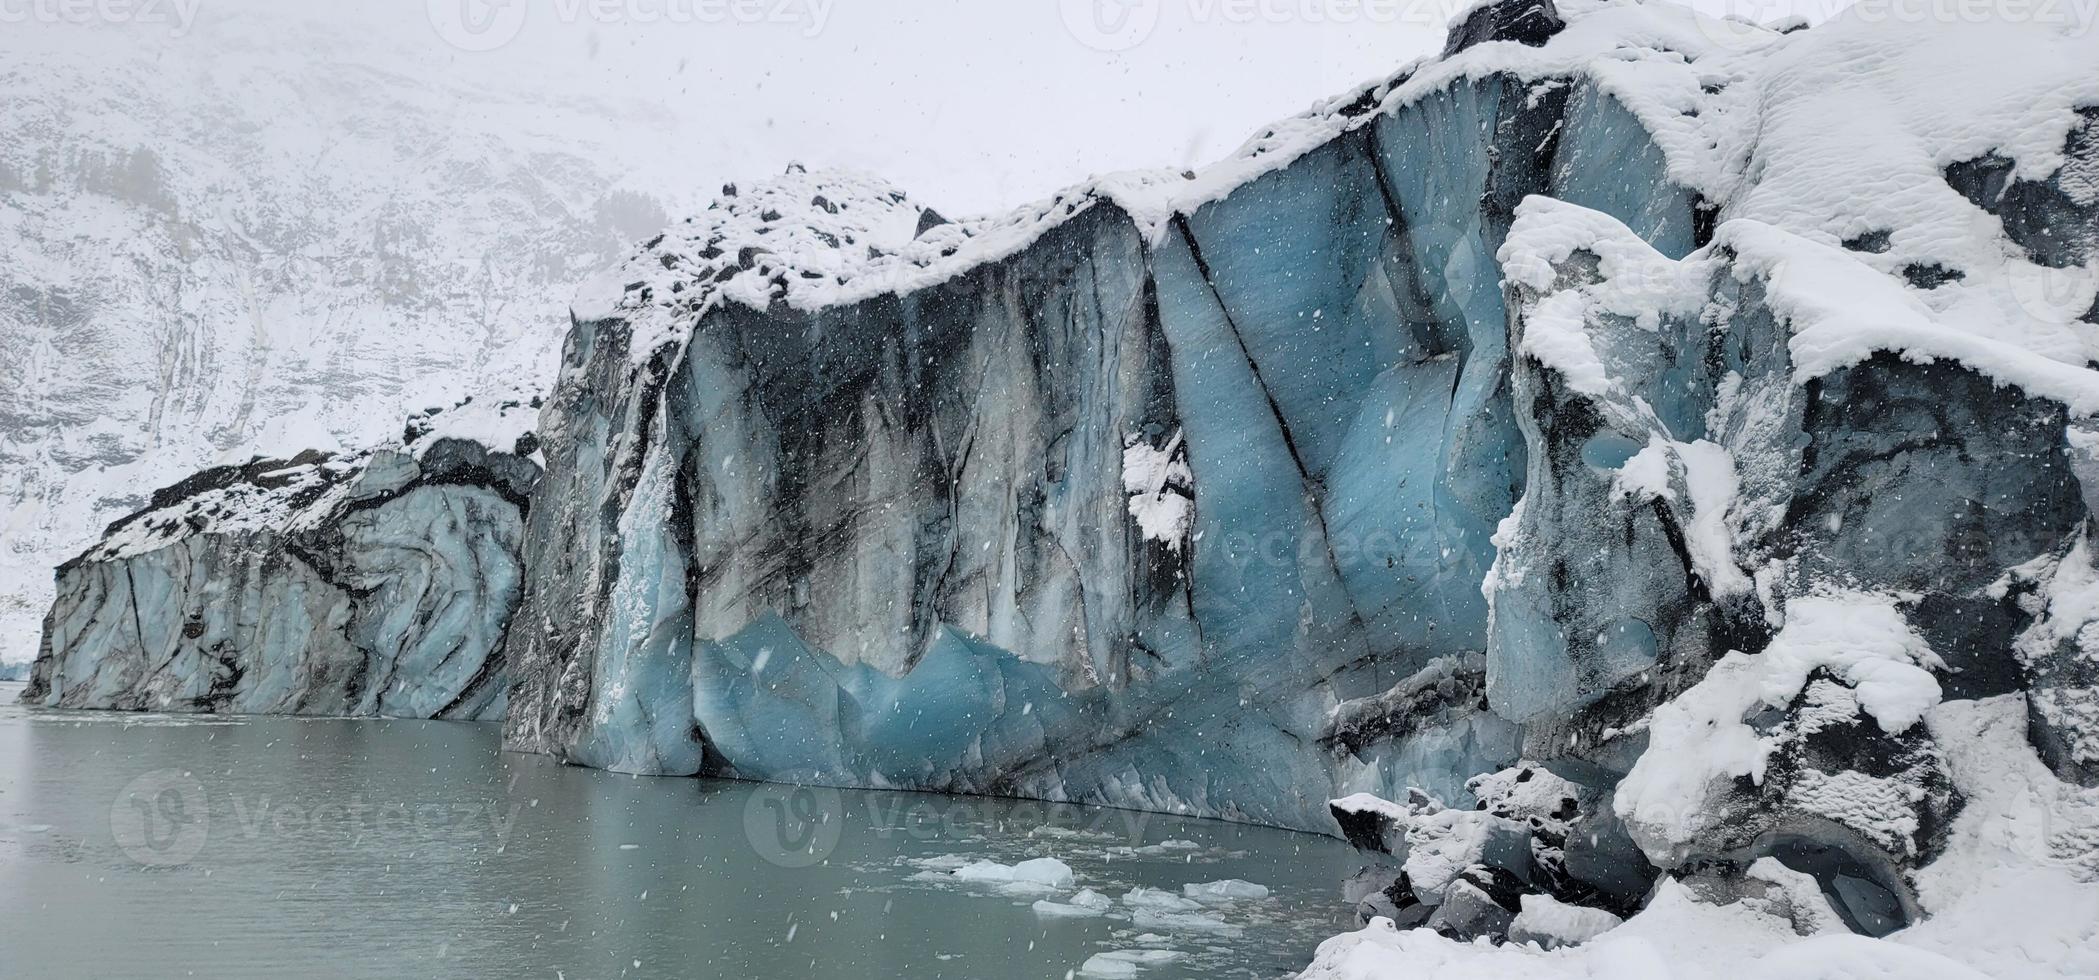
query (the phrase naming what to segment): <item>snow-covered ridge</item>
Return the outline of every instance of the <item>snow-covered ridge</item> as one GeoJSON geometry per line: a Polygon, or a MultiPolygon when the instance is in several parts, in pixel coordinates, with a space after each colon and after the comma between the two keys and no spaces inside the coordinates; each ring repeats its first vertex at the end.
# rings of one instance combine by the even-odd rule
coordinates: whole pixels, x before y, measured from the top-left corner
{"type": "MultiPolygon", "coordinates": [[[[198,534],[236,535],[261,531],[295,533],[320,527],[351,505],[397,491],[425,475],[414,463],[424,461],[448,442],[478,446],[468,454],[507,454],[536,461],[537,439],[532,434],[540,398],[521,394],[511,397],[468,398],[449,408],[428,408],[409,418],[399,443],[350,451],[307,450],[288,459],[257,457],[246,463],[212,467],[155,492],[147,506],[112,523],[101,541],[67,565],[132,558],[156,551],[198,534]]],[[[523,492],[506,487],[506,491],[523,503],[523,492]]],[[[447,462],[434,467],[439,470],[464,468],[447,462]]]]}
{"type": "Polygon", "coordinates": [[[778,301],[801,311],[843,305],[885,294],[902,294],[945,281],[967,270],[1014,254],[1056,226],[1105,202],[1113,202],[1155,230],[1168,214],[1154,203],[1162,187],[1185,179],[1178,174],[1133,172],[1102,178],[1005,215],[951,220],[876,177],[843,170],[810,168],[794,163],[782,174],[752,185],[728,185],[703,215],[690,218],[644,245],[637,256],[581,286],[574,304],[575,317],[585,321],[626,315],[634,330],[633,351],[643,359],[718,303],[732,302],[763,310],[778,301]]]}

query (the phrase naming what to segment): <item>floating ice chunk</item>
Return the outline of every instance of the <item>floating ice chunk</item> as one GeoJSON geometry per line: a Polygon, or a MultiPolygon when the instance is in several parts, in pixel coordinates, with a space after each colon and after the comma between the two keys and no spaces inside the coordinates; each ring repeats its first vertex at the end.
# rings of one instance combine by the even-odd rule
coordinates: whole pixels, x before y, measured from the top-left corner
{"type": "Polygon", "coordinates": [[[1196,842],[1183,839],[1168,839],[1157,844],[1139,848],[1139,852],[1150,853],[1159,853],[1177,851],[1191,851],[1201,849],[1202,845],[1196,842]]]}
{"type": "Polygon", "coordinates": [[[1092,977],[1133,977],[1146,968],[1163,964],[1178,959],[1181,955],[1178,951],[1155,949],[1121,950],[1098,954],[1089,958],[1079,971],[1081,975],[1092,977]]]}
{"type": "Polygon", "coordinates": [[[1183,886],[1184,895],[1199,902],[1210,903],[1263,899],[1269,897],[1270,891],[1266,886],[1238,879],[1226,879],[1203,883],[1191,883],[1183,886]]]}
{"type": "Polygon", "coordinates": [[[1057,890],[1071,887],[1075,880],[1074,872],[1068,865],[1054,858],[1036,858],[1012,865],[986,860],[972,862],[953,870],[953,877],[961,881],[1030,886],[1035,886],[1048,890],[1057,890]]]}
{"type": "Polygon", "coordinates": [[[1065,902],[1057,902],[1046,900],[1038,900],[1031,906],[1037,915],[1052,918],[1076,918],[1100,916],[1114,904],[1112,898],[1090,889],[1083,889],[1065,902]]]}
{"type": "Polygon", "coordinates": [[[1132,914],[1132,922],[1137,928],[1149,930],[1165,930],[1171,932],[1202,932],[1231,937],[1240,936],[1243,932],[1241,927],[1228,923],[1219,916],[1203,912],[1185,911],[1166,911],[1148,907],[1139,909],[1132,914]]]}
{"type": "Polygon", "coordinates": [[[1125,894],[1122,900],[1124,904],[1133,908],[1166,911],[1195,911],[1201,908],[1200,904],[1167,891],[1140,886],[1125,894]]]}
{"type": "Polygon", "coordinates": [[[966,855],[954,854],[944,854],[921,858],[911,859],[910,863],[924,869],[937,871],[952,872],[966,865],[974,863],[977,859],[966,855]]]}

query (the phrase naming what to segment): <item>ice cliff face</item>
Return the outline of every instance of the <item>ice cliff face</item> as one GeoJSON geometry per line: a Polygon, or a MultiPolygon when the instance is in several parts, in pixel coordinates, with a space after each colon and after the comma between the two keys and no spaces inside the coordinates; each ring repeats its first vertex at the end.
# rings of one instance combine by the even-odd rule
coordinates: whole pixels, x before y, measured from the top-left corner
{"type": "Polygon", "coordinates": [[[1278,126],[1211,174],[1113,177],[1004,218],[953,223],[864,178],[800,172],[725,196],[583,296],[546,428],[551,475],[533,519],[526,629],[517,630],[511,744],[611,768],[1040,795],[1319,826],[1329,796],[1419,786],[1462,803],[1465,779],[1523,756],[1567,760],[1608,783],[1629,771],[1655,707],[1690,689],[1729,651],[1762,652],[1799,596],[1888,594],[1923,640],[1908,669],[1975,697],[2019,689],[2030,674],[2009,642],[2035,615],[1990,584],[2070,545],[2087,514],[2063,435],[2091,385],[2088,330],[2073,317],[1964,332],[1943,326],[2035,267],[2075,267],[2090,225],[2077,205],[2082,123],[2057,118],[2042,161],[2023,163],[1977,133],[1883,147],[1878,157],[1936,166],[1919,201],[1846,203],[1848,172],[1800,157],[1822,133],[1795,105],[1885,97],[1855,81],[1833,96],[1800,80],[1863,55],[1843,25],[1732,52],[1692,16],[1616,6],[1573,18],[1521,5],[1486,8],[1455,30],[1447,56],[1278,126]],[[1901,323],[1850,323],[1840,304],[1866,288],[1901,323]],[[1997,244],[2017,234],[2053,250],[2007,261],[1997,244]]]}
{"type": "MultiPolygon", "coordinates": [[[[446,434],[451,418],[419,416],[410,429],[421,437],[397,448],[347,455],[316,452],[207,470],[155,494],[150,506],[114,524],[101,544],[58,569],[57,593],[24,701],[69,708],[480,719],[502,718],[507,691],[502,644],[521,591],[524,512],[541,470],[530,459],[530,436],[497,449],[446,434]]],[[[504,410],[464,408],[454,414],[531,417],[530,407],[515,403],[504,410]]]]}

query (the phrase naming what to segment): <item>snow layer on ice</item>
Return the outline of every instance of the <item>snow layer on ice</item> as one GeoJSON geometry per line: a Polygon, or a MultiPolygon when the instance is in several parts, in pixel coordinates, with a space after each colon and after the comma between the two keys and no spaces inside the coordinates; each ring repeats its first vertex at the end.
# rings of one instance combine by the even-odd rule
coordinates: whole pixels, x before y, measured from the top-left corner
{"type": "Polygon", "coordinates": [[[1801,691],[1812,673],[1825,668],[1855,689],[1860,706],[1891,734],[1907,730],[1941,700],[1941,688],[1931,671],[1945,666],[1887,597],[1852,593],[1803,596],[1793,599],[1785,609],[1785,625],[1762,654],[1763,668],[1760,693],[1765,704],[1783,708],[1801,691]]]}
{"type": "Polygon", "coordinates": [[[1128,508],[1145,539],[1162,542],[1177,553],[1186,542],[1194,518],[1193,474],[1184,454],[1179,453],[1185,437],[1177,431],[1163,448],[1153,447],[1139,435],[1132,435],[1123,455],[1123,489],[1129,495],[1128,508]]]}
{"type": "MultiPolygon", "coordinates": [[[[1761,785],[1778,737],[1757,732],[1746,720],[1759,705],[1780,708],[1790,705],[1817,669],[1826,669],[1853,687],[1859,705],[1887,731],[1898,734],[1916,724],[1941,698],[1940,684],[1927,668],[1944,665],[1906,622],[1890,597],[1860,593],[1832,593],[1795,598],[1788,606],[1786,623],[1762,654],[1727,653],[1696,686],[1653,712],[1649,746],[1617,788],[1614,805],[1618,815],[1653,839],[1673,845],[1689,844],[1724,815],[1705,802],[1717,790],[1744,776],[1761,785]]],[[[1846,786],[1828,786],[1819,798],[1834,800],[1843,796],[1846,786]]]]}
{"type": "MultiPolygon", "coordinates": [[[[2042,614],[2018,640],[2015,648],[2030,671],[2048,683],[2037,683],[2029,694],[2038,715],[2067,742],[2064,747],[2075,762],[2087,766],[2099,765],[2099,693],[2090,684],[2089,676],[2099,672],[2099,564],[2095,564],[2091,535],[2085,535],[2053,566],[2038,569],[2041,588],[2035,600],[2042,614]],[[2046,676],[2066,666],[2056,660],[2067,657],[2083,668],[2066,679],[2046,676]]],[[[2072,444],[2089,437],[2072,429],[2072,444]]]]}

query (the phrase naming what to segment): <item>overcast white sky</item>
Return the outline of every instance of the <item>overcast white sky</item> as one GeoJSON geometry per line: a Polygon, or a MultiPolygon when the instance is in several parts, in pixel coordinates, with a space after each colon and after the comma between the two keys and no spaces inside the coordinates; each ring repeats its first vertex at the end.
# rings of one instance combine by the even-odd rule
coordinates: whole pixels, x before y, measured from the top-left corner
{"type": "MultiPolygon", "coordinates": [[[[1203,164],[1232,151],[1257,127],[1440,46],[1450,0],[1424,0],[1410,7],[1379,0],[740,0],[150,0],[170,23],[102,33],[114,42],[208,47],[242,21],[296,15],[334,24],[411,53],[426,69],[506,87],[553,86],[582,93],[645,98],[668,107],[707,138],[695,142],[692,163],[696,186],[769,175],[791,159],[881,173],[925,202],[959,213],[1005,209],[1106,170],[1203,164]],[[170,36],[190,4],[195,6],[184,37],[170,36]],[[480,33],[459,26],[474,17],[480,33]]],[[[0,0],[0,29],[18,43],[83,29],[47,23],[37,6],[63,0],[0,0]]]]}
{"type": "MultiPolygon", "coordinates": [[[[695,161],[701,170],[748,176],[772,173],[789,158],[879,172],[925,201],[963,212],[1001,209],[1048,193],[1098,172],[1137,167],[1200,165],[1230,152],[1256,127],[1366,78],[1382,75],[1441,44],[1449,0],[1432,0],[1347,24],[1307,20],[1290,1],[1266,0],[1270,14],[1230,20],[1221,0],[755,0],[740,9],[699,0],[618,0],[597,8],[578,0],[519,0],[500,16],[523,18],[517,39],[488,53],[449,51],[460,70],[517,73],[556,63],[582,86],[664,100],[689,121],[735,133],[717,160],[695,161]],[[609,24],[592,18],[594,8],[612,14],[609,24]]],[[[488,9],[482,0],[384,0],[363,13],[376,24],[434,52],[449,50],[433,21],[488,9]]],[[[510,21],[497,20],[476,42],[503,35],[510,21]]]]}
{"type": "MultiPolygon", "coordinates": [[[[1455,0],[357,0],[89,0],[140,6],[134,17],[159,21],[101,33],[116,44],[184,45],[191,56],[257,20],[295,16],[325,23],[407,56],[422,71],[507,88],[648,99],[684,119],[694,187],[770,175],[791,159],[882,174],[921,200],[958,214],[1004,210],[1101,172],[1127,168],[1201,166],[1232,151],[1256,128],[1439,48],[1455,0]]],[[[0,31],[17,43],[84,29],[49,23],[70,0],[0,0],[0,31]]],[[[358,44],[315,54],[316,58],[358,57],[358,44]]],[[[1698,0],[1705,7],[1758,0],[1698,0]]],[[[636,131],[635,140],[666,137],[636,131]]]]}

